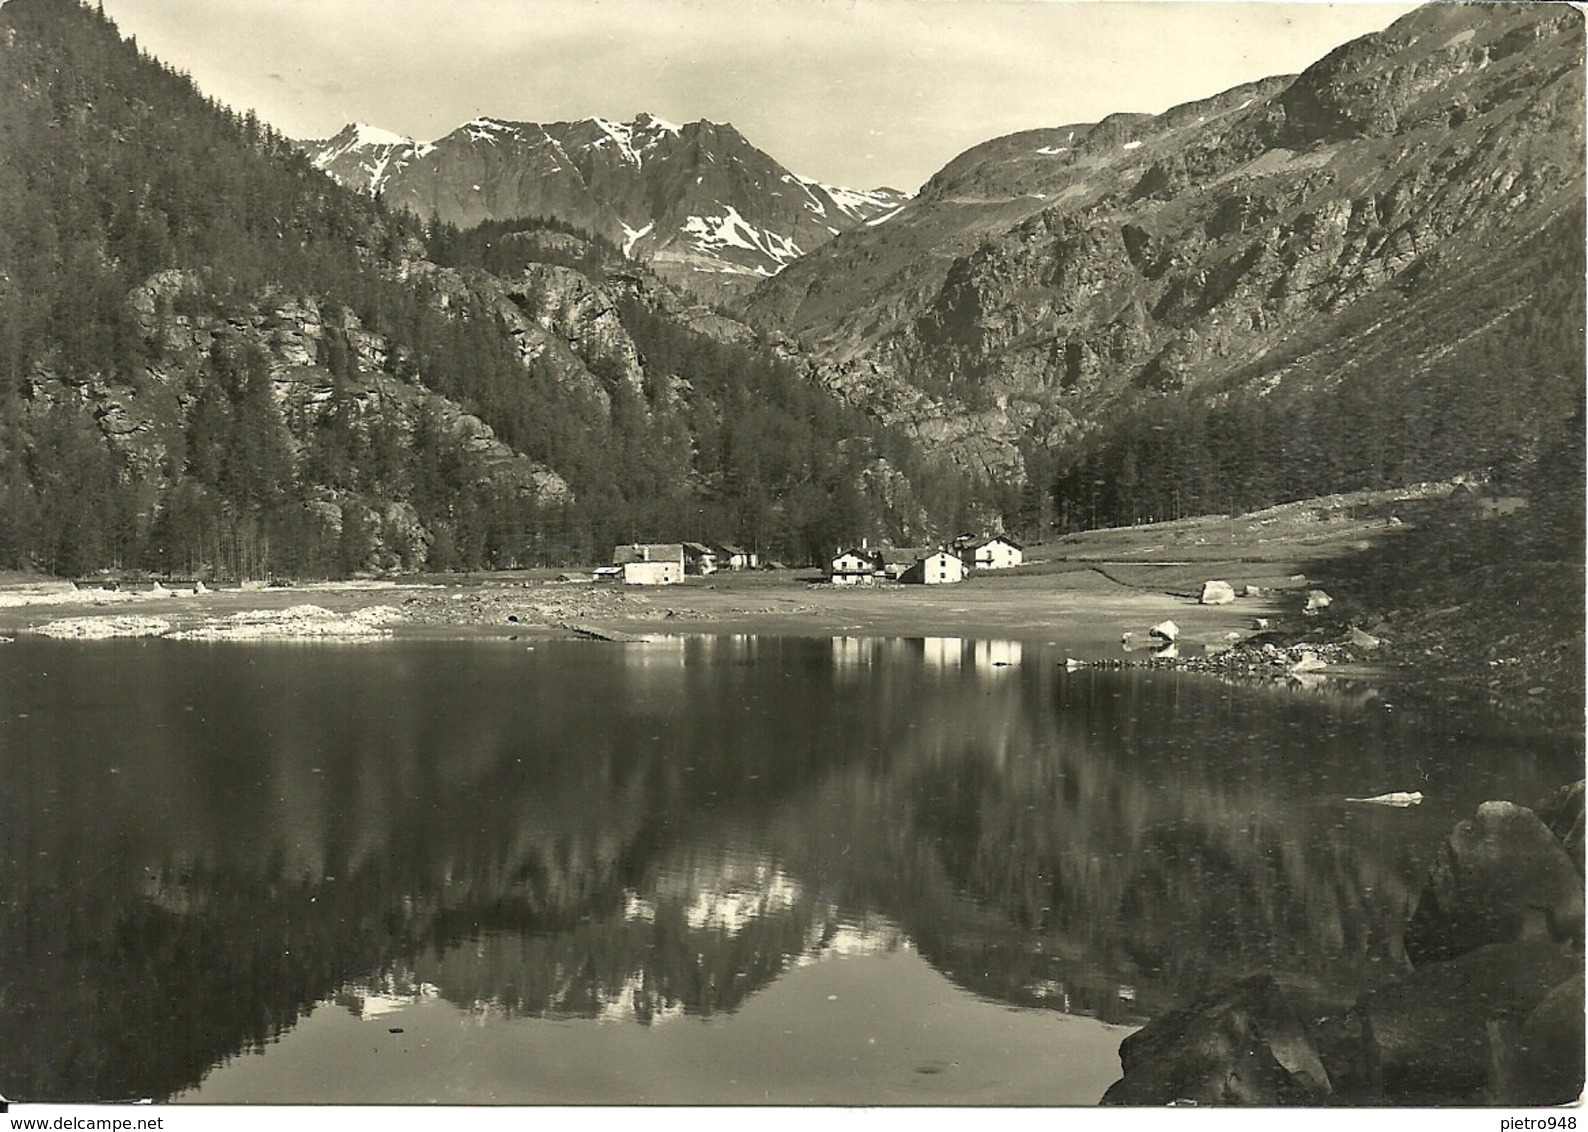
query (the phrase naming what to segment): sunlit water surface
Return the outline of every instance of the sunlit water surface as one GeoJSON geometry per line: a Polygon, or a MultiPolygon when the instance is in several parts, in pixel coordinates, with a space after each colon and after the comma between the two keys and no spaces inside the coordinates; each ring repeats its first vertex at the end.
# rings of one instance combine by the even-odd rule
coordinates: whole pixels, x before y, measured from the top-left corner
{"type": "Polygon", "coordinates": [[[13,1099],[171,1099],[209,1103],[551,1103],[1093,1104],[1118,1073],[1117,1044],[1133,1025],[1223,980],[1262,969],[1343,1000],[1400,962],[1400,935],[1433,849],[1454,822],[1491,797],[1530,802],[1581,772],[1574,747],[1524,738],[1476,716],[1412,714],[1383,693],[1315,687],[1237,688],[1186,674],[1064,670],[1062,652],[1012,641],[757,638],[739,635],[632,644],[512,640],[293,646],[20,640],[0,651],[0,728],[5,856],[0,865],[0,1092],[13,1099]],[[1344,799],[1419,789],[1423,805],[1395,810],[1344,799]]]}

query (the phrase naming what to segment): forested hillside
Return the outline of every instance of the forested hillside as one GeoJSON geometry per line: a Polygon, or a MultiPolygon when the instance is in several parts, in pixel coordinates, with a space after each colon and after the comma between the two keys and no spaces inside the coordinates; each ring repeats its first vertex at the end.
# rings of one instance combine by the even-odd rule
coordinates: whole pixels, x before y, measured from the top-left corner
{"type": "Polygon", "coordinates": [[[1579,210],[1555,220],[1504,259],[1477,264],[1436,285],[1425,275],[1372,311],[1373,325],[1338,324],[1323,344],[1298,341],[1221,379],[1219,392],[1139,393],[1123,398],[1086,441],[1066,449],[1053,472],[1053,520],[1064,529],[1113,526],[1213,512],[1234,512],[1346,490],[1375,489],[1434,479],[1473,477],[1490,481],[1495,491],[1546,494],[1569,480],[1555,451],[1581,437],[1584,390],[1584,216],[1579,210]],[[1349,352],[1354,360],[1349,375],[1322,388],[1304,380],[1349,352]],[[1408,359],[1429,359],[1418,380],[1407,379],[1408,359]],[[1460,289],[1463,301],[1441,311],[1437,298],[1460,289]]]}
{"type": "Polygon", "coordinates": [[[121,39],[105,16],[70,0],[11,0],[0,11],[0,494],[0,566],[75,575],[110,567],[238,576],[339,575],[378,569],[457,569],[603,560],[616,540],[693,537],[748,542],[770,557],[810,558],[857,532],[916,534],[929,517],[915,508],[910,531],[885,529],[911,454],[884,429],[815,391],[739,326],[731,347],[674,324],[683,318],[720,331],[723,323],[638,269],[609,278],[614,248],[558,225],[525,223],[476,236],[421,221],[333,183],[270,127],[205,99],[188,80],[121,39]]]}

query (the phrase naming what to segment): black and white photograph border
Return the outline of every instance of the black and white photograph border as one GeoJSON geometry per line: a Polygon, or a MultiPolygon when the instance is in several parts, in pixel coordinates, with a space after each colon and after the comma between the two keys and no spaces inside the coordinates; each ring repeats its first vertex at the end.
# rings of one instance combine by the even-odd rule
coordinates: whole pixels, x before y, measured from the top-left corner
{"type": "Polygon", "coordinates": [[[0,1094],[10,1126],[119,1132],[284,1120],[801,1121],[1129,1121],[1406,1119],[1418,1112],[1496,1132],[1572,1132],[1584,1087],[1585,10],[1569,3],[1091,0],[5,0],[0,6],[0,1094]]]}

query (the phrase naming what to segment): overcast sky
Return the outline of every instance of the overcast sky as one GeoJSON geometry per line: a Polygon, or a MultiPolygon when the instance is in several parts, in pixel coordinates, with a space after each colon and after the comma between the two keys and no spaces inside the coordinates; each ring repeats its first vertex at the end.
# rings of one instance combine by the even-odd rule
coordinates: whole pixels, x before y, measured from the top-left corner
{"type": "Polygon", "coordinates": [[[1117,111],[1155,112],[1264,76],[1298,71],[1340,43],[1385,26],[1417,5],[1356,2],[1156,2],[1152,0],[103,0],[105,12],[155,56],[191,74],[204,92],[237,109],[251,108],[290,137],[323,137],[356,120],[429,141],[478,116],[548,122],[597,115],[626,121],[642,110],[678,123],[703,118],[735,124],[749,140],[798,173],[845,186],[913,189],[954,156],[979,141],[1027,128],[1091,121],[1117,111]]]}

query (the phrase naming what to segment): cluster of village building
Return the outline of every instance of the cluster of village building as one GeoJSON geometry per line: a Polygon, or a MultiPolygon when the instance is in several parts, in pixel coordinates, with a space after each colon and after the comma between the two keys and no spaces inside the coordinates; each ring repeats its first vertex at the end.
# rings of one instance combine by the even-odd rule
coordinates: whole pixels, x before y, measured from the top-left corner
{"type": "Polygon", "coordinates": [[[1003,569],[1021,565],[1024,551],[1018,544],[1003,536],[981,537],[961,535],[949,547],[867,547],[863,542],[861,547],[842,550],[831,560],[829,578],[835,585],[863,585],[886,581],[922,584],[947,584],[963,581],[969,569],[1003,569]]]}
{"type": "Polygon", "coordinates": [[[615,548],[611,565],[599,568],[594,572],[598,579],[620,580],[628,584],[663,585],[680,583],[686,574],[704,576],[723,570],[751,570],[760,568],[761,562],[756,552],[731,545],[710,546],[696,542],[659,544],[626,544],[615,548]]]}
{"type": "MultiPolygon", "coordinates": [[[[1018,544],[1003,536],[981,537],[962,535],[947,547],[868,547],[864,541],[859,548],[839,550],[829,563],[828,578],[834,585],[857,585],[890,582],[926,584],[945,584],[963,581],[969,569],[1002,569],[1021,565],[1024,553],[1018,544]]],[[[596,569],[596,577],[644,585],[662,585],[680,583],[686,575],[709,575],[719,571],[757,569],[762,565],[757,554],[732,545],[716,546],[687,542],[663,544],[631,544],[615,547],[612,564],[596,569]]]]}

